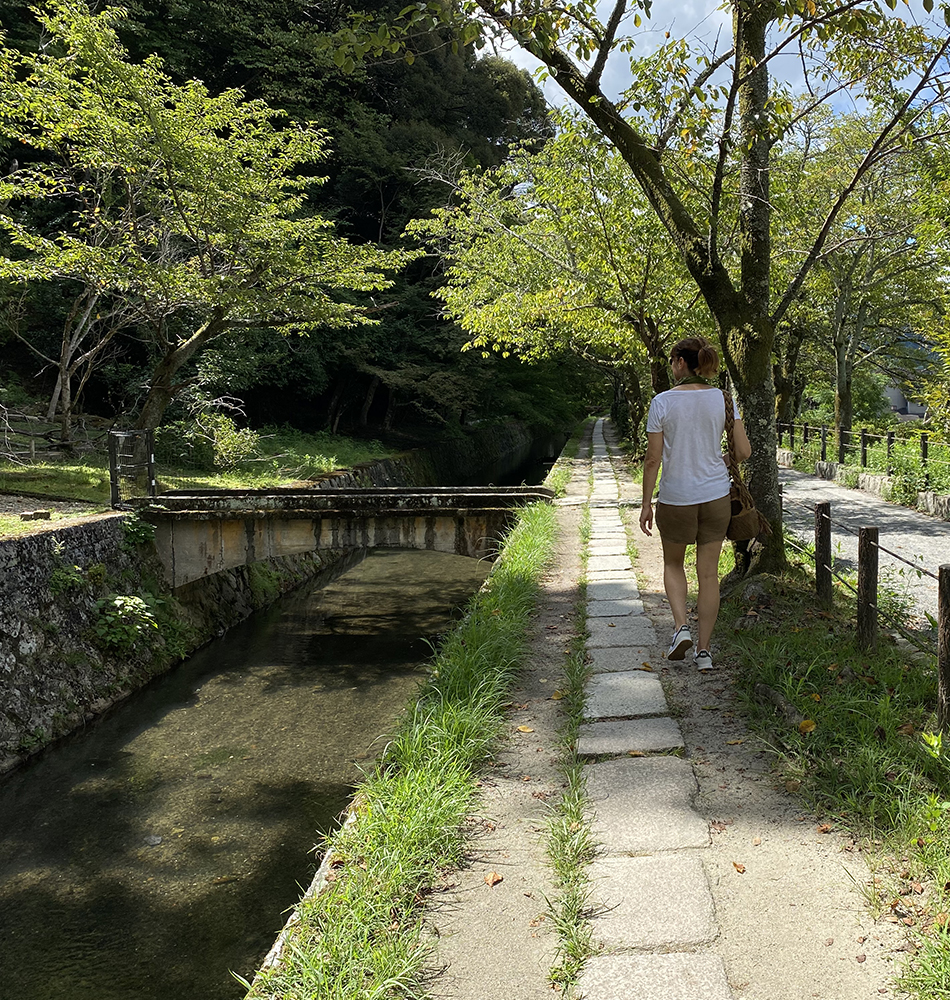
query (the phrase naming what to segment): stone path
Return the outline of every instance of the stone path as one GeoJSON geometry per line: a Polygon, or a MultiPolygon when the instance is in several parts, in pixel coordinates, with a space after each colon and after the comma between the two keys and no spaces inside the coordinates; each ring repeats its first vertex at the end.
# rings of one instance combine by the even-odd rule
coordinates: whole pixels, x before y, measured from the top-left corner
{"type": "Polygon", "coordinates": [[[618,509],[619,489],[599,421],[594,431],[592,454],[591,530],[587,578],[589,649],[593,667],[578,745],[578,755],[594,758],[587,766],[587,790],[594,810],[593,833],[603,850],[591,869],[594,939],[601,951],[587,962],[579,982],[580,995],[593,1000],[726,1000],[732,997],[722,959],[710,946],[718,935],[714,903],[700,855],[710,844],[709,823],[691,807],[698,789],[691,763],[676,754],[685,746],[682,735],[670,712],[652,662],[662,644],[644,610],[626,545],[626,532],[618,509]]]}

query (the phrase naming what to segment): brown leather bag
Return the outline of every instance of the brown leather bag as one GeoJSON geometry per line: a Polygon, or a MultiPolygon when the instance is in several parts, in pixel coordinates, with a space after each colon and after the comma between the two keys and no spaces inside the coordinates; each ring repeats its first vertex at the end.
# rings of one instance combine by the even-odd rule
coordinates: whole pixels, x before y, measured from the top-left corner
{"type": "Polygon", "coordinates": [[[757,509],[751,494],[743,481],[735,452],[734,429],[734,405],[731,396],[723,390],[726,417],[725,424],[729,455],[729,471],[731,483],[730,494],[732,514],[725,538],[735,541],[750,540],[764,534],[771,534],[771,527],[766,519],[757,509]]]}

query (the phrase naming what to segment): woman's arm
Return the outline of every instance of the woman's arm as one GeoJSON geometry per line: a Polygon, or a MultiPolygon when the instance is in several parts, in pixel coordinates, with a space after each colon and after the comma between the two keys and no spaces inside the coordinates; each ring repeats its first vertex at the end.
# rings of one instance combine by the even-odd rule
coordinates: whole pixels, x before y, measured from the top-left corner
{"type": "Polygon", "coordinates": [[[653,514],[652,498],[662,458],[664,436],[662,432],[648,433],[648,446],[643,465],[643,487],[640,520],[641,530],[648,536],[652,536],[653,514]]]}
{"type": "Polygon", "coordinates": [[[741,419],[736,419],[734,423],[734,443],[737,461],[741,463],[745,461],[751,457],[752,451],[751,445],[741,419]]]}

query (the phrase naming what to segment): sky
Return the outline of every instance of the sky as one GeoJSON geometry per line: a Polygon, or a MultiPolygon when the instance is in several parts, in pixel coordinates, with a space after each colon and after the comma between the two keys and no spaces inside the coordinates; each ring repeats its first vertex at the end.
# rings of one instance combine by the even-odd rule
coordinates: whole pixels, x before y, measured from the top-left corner
{"type": "MultiPolygon", "coordinates": [[[[640,29],[633,28],[632,11],[628,16],[628,32],[637,39],[637,54],[647,54],[663,43],[666,30],[674,37],[687,37],[712,49],[718,40],[717,51],[722,52],[731,44],[731,14],[723,5],[712,0],[655,0],[650,19],[644,18],[640,29]]],[[[615,98],[630,85],[629,57],[620,52],[615,52],[608,63],[603,79],[604,91],[609,98],[615,98]]],[[[800,87],[803,81],[801,66],[794,56],[785,56],[772,62],[771,72],[774,77],[784,77],[792,87],[800,87]]],[[[899,1],[894,14],[909,22],[928,23],[933,19],[925,13],[921,0],[913,0],[908,4],[899,1]]],[[[533,74],[540,65],[538,61],[512,42],[503,52],[506,57],[533,74]]],[[[567,99],[553,78],[539,83],[548,102],[554,105],[567,104],[567,99]]],[[[612,1],[598,4],[602,20],[606,20],[613,5],[612,1]]]]}

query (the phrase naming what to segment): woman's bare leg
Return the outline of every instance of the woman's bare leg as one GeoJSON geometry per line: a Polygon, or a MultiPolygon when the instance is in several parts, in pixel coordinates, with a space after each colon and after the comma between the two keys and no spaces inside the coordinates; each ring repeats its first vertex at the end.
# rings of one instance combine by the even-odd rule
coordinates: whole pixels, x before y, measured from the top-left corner
{"type": "Polygon", "coordinates": [[[675,629],[685,625],[687,620],[686,602],[687,598],[687,583],[684,564],[687,545],[669,542],[661,536],[664,564],[664,585],[667,597],[674,619],[675,629]]]}
{"type": "Polygon", "coordinates": [[[709,644],[718,616],[720,604],[719,558],[723,542],[711,542],[697,545],[696,561],[698,584],[698,600],[697,604],[698,622],[697,650],[709,650],[709,644]]]}

